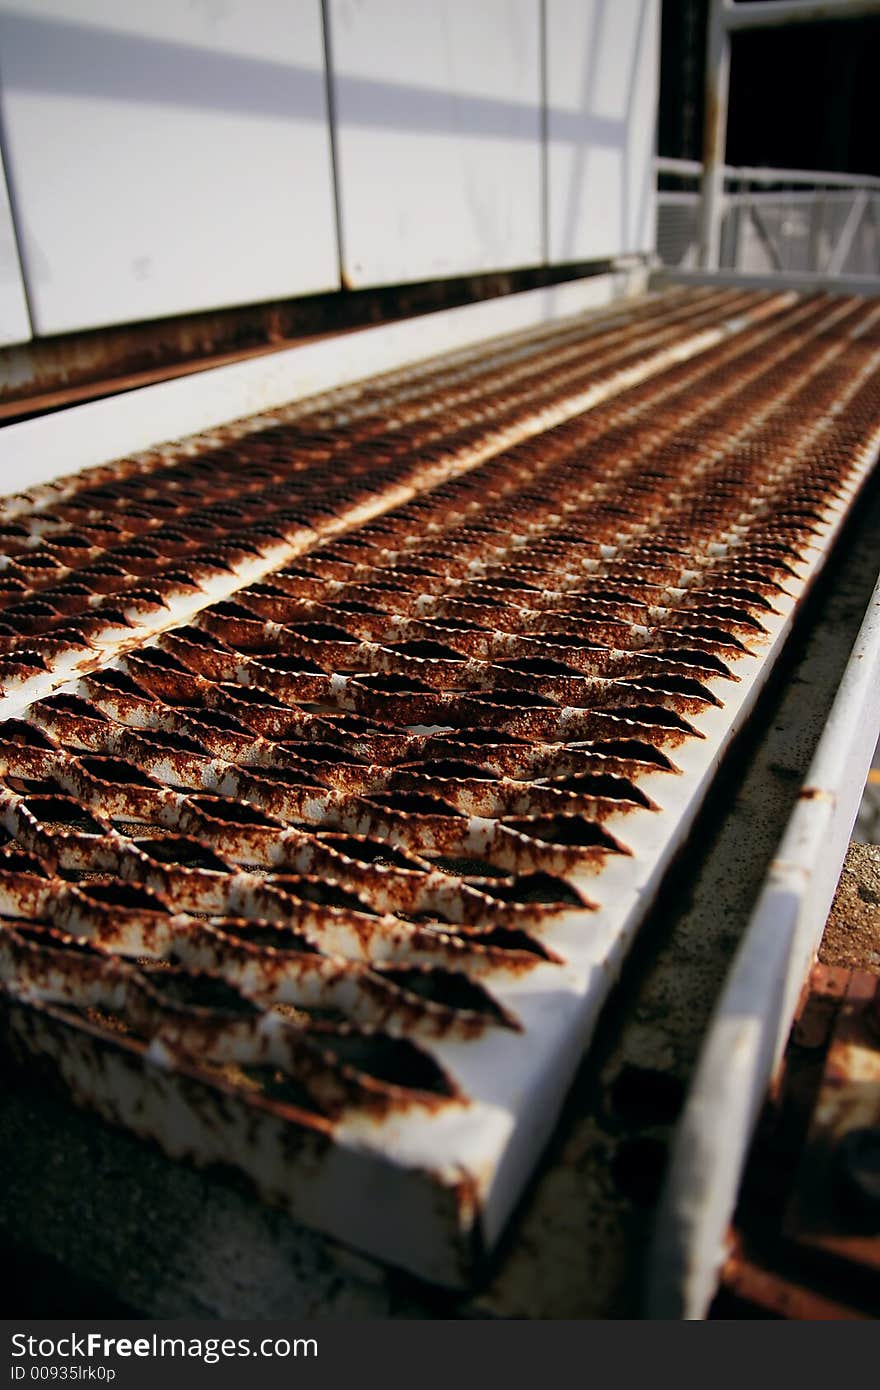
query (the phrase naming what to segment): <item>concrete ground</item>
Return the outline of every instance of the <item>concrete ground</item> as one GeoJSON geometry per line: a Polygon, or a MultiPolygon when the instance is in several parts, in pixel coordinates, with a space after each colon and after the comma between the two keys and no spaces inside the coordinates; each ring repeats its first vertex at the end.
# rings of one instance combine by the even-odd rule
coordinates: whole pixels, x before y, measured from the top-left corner
{"type": "Polygon", "coordinates": [[[858,815],[819,953],[819,959],[823,964],[865,970],[880,974],[880,744],[878,744],[858,815]]]}
{"type": "Polygon", "coordinates": [[[872,768],[865,789],[858,817],[853,830],[853,840],[859,843],[876,845],[880,843],[880,743],[874,755],[872,768]]]}
{"type": "MultiPolygon", "coordinates": [[[[819,960],[822,964],[849,969],[858,969],[880,974],[880,843],[853,843],[849,847],[819,952],[819,960]]],[[[875,825],[880,820],[875,807],[875,825]]]]}

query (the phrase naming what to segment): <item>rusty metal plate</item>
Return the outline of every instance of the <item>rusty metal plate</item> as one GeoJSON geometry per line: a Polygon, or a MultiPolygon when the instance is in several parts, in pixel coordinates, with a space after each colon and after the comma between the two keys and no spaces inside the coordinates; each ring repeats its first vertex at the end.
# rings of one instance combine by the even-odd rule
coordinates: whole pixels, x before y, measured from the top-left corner
{"type": "Polygon", "coordinates": [[[874,461],[880,434],[880,308],[857,300],[697,291],[652,300],[623,324],[566,323],[228,430],[49,485],[5,502],[1,587],[0,956],[8,1043],[19,1058],[50,1062],[77,1098],[181,1155],[233,1164],[304,1222],[435,1281],[460,1285],[499,1235],[549,1133],[617,970],[674,854],[685,841],[726,746],[748,715],[802,599],[874,461]]]}

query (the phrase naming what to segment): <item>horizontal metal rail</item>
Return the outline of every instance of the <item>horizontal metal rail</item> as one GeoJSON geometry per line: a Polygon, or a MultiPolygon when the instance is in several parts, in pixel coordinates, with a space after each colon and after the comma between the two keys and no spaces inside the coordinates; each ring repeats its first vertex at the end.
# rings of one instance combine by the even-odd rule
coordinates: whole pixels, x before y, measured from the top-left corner
{"type": "MultiPolygon", "coordinates": [[[[763,185],[791,184],[815,187],[865,188],[880,188],[880,178],[867,174],[780,168],[765,166],[742,166],[724,165],[723,174],[725,182],[753,183],[763,185]]],[[[656,156],[655,169],[659,173],[697,179],[702,176],[704,167],[701,161],[662,156],[656,156]]]]}
{"type": "Polygon", "coordinates": [[[736,0],[721,0],[722,22],[727,31],[733,33],[786,27],[790,25],[869,17],[880,13],[879,0],[769,0],[765,3],[741,3],[736,0]]]}

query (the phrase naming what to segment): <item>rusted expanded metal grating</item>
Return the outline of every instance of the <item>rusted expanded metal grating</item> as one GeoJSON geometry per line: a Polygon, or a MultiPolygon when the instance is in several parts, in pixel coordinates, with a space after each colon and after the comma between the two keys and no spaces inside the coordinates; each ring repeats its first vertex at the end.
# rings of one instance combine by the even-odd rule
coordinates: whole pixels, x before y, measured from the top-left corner
{"type": "Polygon", "coordinates": [[[3,696],[0,881],[0,956],[13,1049],[51,1061],[77,1096],[177,1152],[234,1163],[306,1222],[436,1280],[461,1282],[483,1244],[495,1241],[549,1131],[622,954],[789,628],[793,612],[873,463],[880,434],[880,308],[857,300],[699,291],[662,297],[603,325],[581,319],[355,390],[153,456],[94,471],[7,502],[0,581],[3,696]]]}
{"type": "Polygon", "coordinates": [[[7,557],[0,579],[0,674],[8,707],[46,688],[45,667],[63,675],[90,665],[171,619],[278,566],[317,539],[383,509],[571,413],[641,374],[719,338],[746,304],[755,318],[772,311],[776,299],[726,292],[667,296],[637,313],[620,315],[603,332],[581,322],[515,337],[490,353],[459,353],[446,367],[391,374],[371,386],[340,390],[311,409],[298,405],[263,420],[235,424],[193,442],[68,477],[6,500],[0,508],[0,539],[7,557]]]}

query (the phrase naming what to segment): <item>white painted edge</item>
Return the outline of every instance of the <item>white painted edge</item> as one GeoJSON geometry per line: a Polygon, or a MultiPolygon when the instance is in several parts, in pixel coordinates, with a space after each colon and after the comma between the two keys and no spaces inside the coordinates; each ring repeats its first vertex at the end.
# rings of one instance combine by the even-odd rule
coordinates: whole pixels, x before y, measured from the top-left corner
{"type": "Polygon", "coordinates": [[[282,405],[500,335],[516,332],[629,297],[645,289],[647,271],[636,269],[588,277],[346,333],[124,393],[0,429],[0,492],[19,492],[40,483],[282,405]]]}
{"type": "Polygon", "coordinates": [[[747,1152],[766,1093],[784,1051],[802,986],[820,944],[880,728],[880,582],[879,578],[799,798],[790,818],[713,1017],[674,1145],[665,1189],[661,1199],[649,1267],[646,1311],[650,1317],[696,1319],[704,1317],[717,1286],[727,1229],[732,1216],[747,1152]]]}

